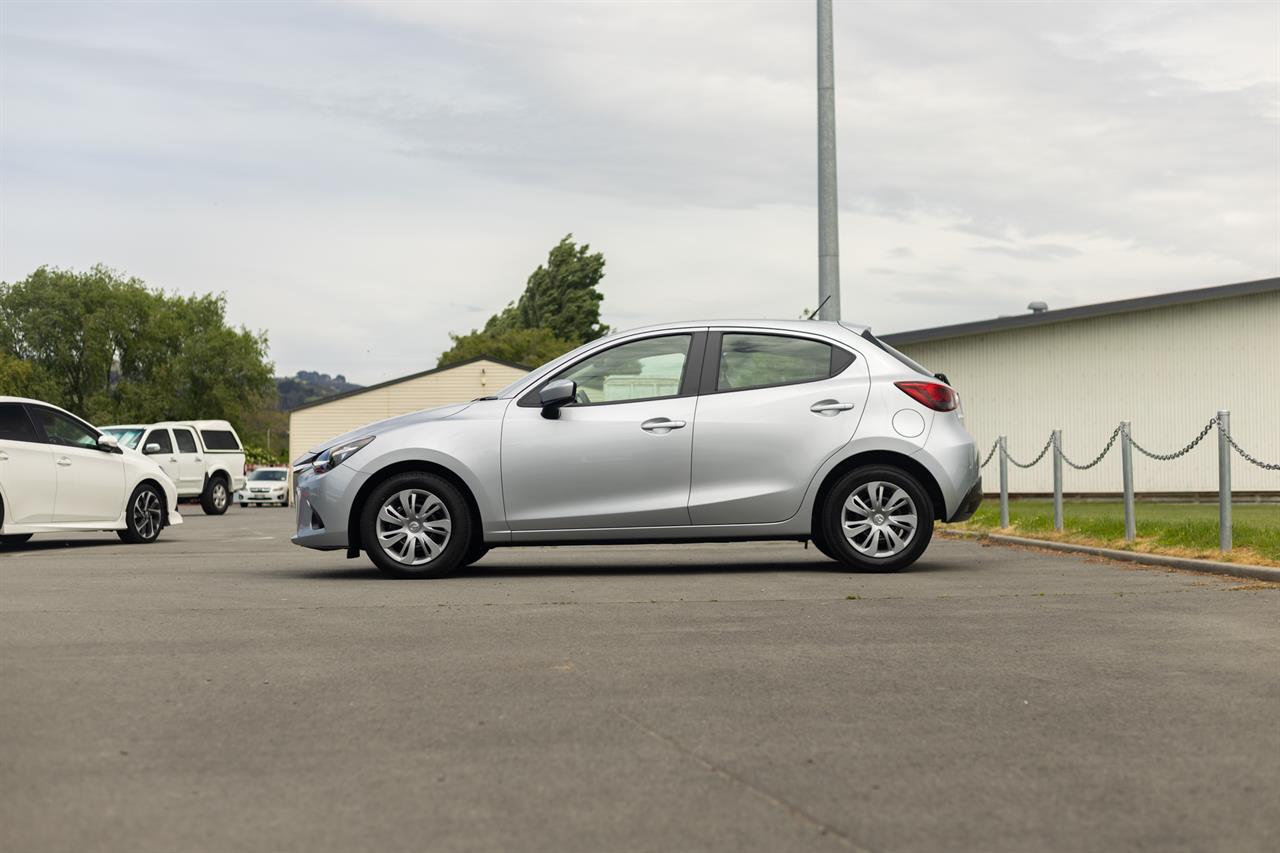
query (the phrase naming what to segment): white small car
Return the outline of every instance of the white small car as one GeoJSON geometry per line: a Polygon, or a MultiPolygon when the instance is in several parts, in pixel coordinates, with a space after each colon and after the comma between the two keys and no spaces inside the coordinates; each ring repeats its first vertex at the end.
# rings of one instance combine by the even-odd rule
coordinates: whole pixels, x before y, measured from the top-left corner
{"type": "Polygon", "coordinates": [[[153,459],[176,484],[180,498],[199,498],[205,514],[221,515],[229,508],[232,494],[244,486],[246,459],[242,444],[232,425],[224,420],[195,420],[182,422],[174,421],[151,424],[115,425],[103,427],[102,431],[115,437],[121,446],[139,451],[153,459]]]}
{"type": "Polygon", "coordinates": [[[178,491],[174,483],[155,462],[141,454],[121,448],[114,437],[103,433],[66,411],[38,400],[0,396],[0,545],[10,546],[26,542],[33,534],[75,531],[113,530],[127,543],[153,543],[164,527],[183,523],[177,508],[178,491]]]}
{"type": "Polygon", "coordinates": [[[250,472],[246,484],[235,494],[234,500],[243,508],[253,505],[273,505],[286,506],[288,501],[288,481],[289,469],[281,467],[261,467],[250,472]]]}

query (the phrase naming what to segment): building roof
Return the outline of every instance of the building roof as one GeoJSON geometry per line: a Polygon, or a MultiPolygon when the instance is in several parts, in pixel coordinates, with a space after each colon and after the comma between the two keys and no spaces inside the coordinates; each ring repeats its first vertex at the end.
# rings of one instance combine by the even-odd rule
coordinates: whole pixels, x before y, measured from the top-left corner
{"type": "Polygon", "coordinates": [[[458,362],[381,382],[374,385],[359,388],[311,401],[287,410],[291,413],[371,391],[438,373],[445,372],[455,368],[481,361],[486,361],[527,372],[533,368],[501,359],[484,355],[478,355],[458,362]]]}
{"type": "Polygon", "coordinates": [[[1280,278],[1269,278],[1255,281],[1167,293],[1150,296],[1041,312],[882,335],[877,336],[890,345],[897,346],[1022,328],[1200,302],[1263,293],[1280,291],[1280,278]]]}

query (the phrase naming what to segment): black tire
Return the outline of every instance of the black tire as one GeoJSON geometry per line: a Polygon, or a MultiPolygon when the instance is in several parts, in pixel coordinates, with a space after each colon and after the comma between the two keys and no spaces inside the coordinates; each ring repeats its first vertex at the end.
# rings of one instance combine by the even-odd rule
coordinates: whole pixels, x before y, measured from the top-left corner
{"type": "Polygon", "coordinates": [[[819,524],[817,528],[811,531],[810,542],[820,553],[832,560],[840,562],[841,558],[827,543],[821,524],[819,524]]]}
{"type": "Polygon", "coordinates": [[[223,515],[227,510],[231,502],[227,479],[219,473],[209,479],[204,490],[201,495],[201,505],[205,515],[223,515]]]}
{"type": "Polygon", "coordinates": [[[826,496],[820,518],[822,536],[838,561],[860,572],[891,572],[900,570],[914,563],[928,546],[933,532],[934,516],[932,502],[923,486],[913,475],[893,466],[876,465],[854,470],[841,477],[826,496]],[[867,502],[868,493],[858,495],[860,503],[870,510],[865,516],[854,510],[846,510],[846,502],[863,488],[885,495],[883,505],[900,510],[895,513],[884,512],[884,506],[876,506],[867,502]],[[864,550],[854,547],[844,530],[846,515],[861,527],[854,538],[864,550]],[[916,522],[907,539],[907,521],[913,514],[916,522]],[[909,505],[899,502],[899,492],[904,493],[909,505]],[[885,488],[875,487],[875,483],[885,484],[885,488]],[[893,537],[904,540],[900,546],[893,537]]]}
{"type": "Polygon", "coordinates": [[[7,535],[0,535],[0,545],[8,547],[23,544],[32,538],[32,534],[9,534],[7,535]]]}
{"type": "Polygon", "coordinates": [[[377,567],[389,576],[405,578],[438,578],[446,576],[463,565],[470,548],[474,523],[469,506],[456,487],[440,476],[423,472],[407,472],[390,477],[371,492],[361,510],[360,527],[362,546],[377,567]],[[403,536],[390,541],[391,548],[400,545],[398,559],[379,536],[379,524],[393,535],[397,524],[383,517],[380,523],[379,515],[388,502],[393,502],[391,509],[406,519],[403,536]],[[433,495],[439,502],[444,514],[432,508],[414,517],[400,494],[416,495],[419,501],[433,495]],[[431,526],[446,518],[450,523],[446,537],[438,534],[440,528],[431,526]],[[430,555],[426,540],[440,550],[430,555]],[[414,565],[413,561],[421,558],[425,560],[414,565]]]}
{"type": "Polygon", "coordinates": [[[164,524],[164,495],[153,485],[142,483],[135,489],[126,505],[125,516],[126,529],[116,532],[120,539],[131,544],[149,544],[157,539],[164,524]]]}
{"type": "Polygon", "coordinates": [[[249,505],[246,503],[241,503],[239,504],[240,508],[247,508],[249,505]]]}
{"type": "Polygon", "coordinates": [[[477,533],[476,541],[473,542],[463,558],[461,565],[465,566],[469,566],[480,560],[489,552],[489,548],[477,533]]]}

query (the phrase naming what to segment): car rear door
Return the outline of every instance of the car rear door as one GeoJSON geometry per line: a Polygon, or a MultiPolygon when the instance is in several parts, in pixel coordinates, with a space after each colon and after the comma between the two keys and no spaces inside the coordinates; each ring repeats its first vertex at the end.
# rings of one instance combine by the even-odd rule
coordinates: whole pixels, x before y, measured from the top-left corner
{"type": "Polygon", "coordinates": [[[808,487],[823,462],[852,439],[869,395],[869,371],[865,361],[848,348],[816,335],[726,329],[710,335],[694,431],[692,480],[689,509],[693,524],[706,525],[781,522],[797,513],[808,487]]]}
{"type": "Polygon", "coordinates": [[[192,429],[176,426],[171,428],[175,444],[179,478],[175,480],[181,494],[198,494],[204,487],[205,465],[203,456],[192,429]]]}
{"type": "Polygon", "coordinates": [[[29,411],[36,426],[51,446],[56,470],[57,485],[52,522],[111,522],[121,515],[127,497],[124,493],[125,477],[122,454],[101,450],[97,445],[98,431],[67,414],[40,406],[30,406],[29,411]]]}
{"type": "Polygon", "coordinates": [[[536,399],[540,384],[506,408],[501,439],[502,488],[508,523],[512,530],[565,530],[687,525],[693,414],[704,333],[684,330],[627,341],[583,357],[546,380],[570,379],[578,383],[578,401],[562,408],[557,419],[545,418],[536,399]]]}
{"type": "Polygon", "coordinates": [[[0,488],[4,498],[3,518],[6,523],[29,524],[47,523],[52,520],[56,490],[56,471],[52,449],[43,439],[31,421],[23,404],[14,402],[0,403],[0,488]]]}

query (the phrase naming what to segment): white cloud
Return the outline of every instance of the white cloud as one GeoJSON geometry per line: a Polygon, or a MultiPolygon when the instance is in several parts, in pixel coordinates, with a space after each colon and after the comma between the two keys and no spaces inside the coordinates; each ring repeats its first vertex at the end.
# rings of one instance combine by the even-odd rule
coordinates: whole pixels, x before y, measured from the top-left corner
{"type": "MultiPolygon", "coordinates": [[[[234,319],[269,331],[280,370],[319,369],[370,382],[432,365],[450,330],[465,332],[515,296],[551,244],[569,230],[607,254],[605,320],[619,326],[707,315],[794,316],[816,300],[813,7],[811,3],[592,4],[467,2],[326,6],[291,4],[5,4],[0,19],[0,278],[13,281],[43,262],[72,267],[103,261],[169,289],[227,290],[234,319]]],[[[884,329],[934,325],[1020,311],[1033,298],[1061,306],[1274,275],[1280,272],[1280,7],[1263,4],[837,4],[837,78],[845,315],[884,329]]]]}

